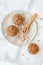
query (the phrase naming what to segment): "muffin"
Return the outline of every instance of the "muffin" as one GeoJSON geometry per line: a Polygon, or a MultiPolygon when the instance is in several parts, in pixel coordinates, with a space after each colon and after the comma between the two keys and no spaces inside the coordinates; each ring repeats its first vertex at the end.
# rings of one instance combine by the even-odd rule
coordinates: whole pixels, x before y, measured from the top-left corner
{"type": "Polygon", "coordinates": [[[8,36],[15,36],[18,32],[18,30],[16,26],[15,25],[11,25],[7,27],[6,32],[8,36]]]}
{"type": "Polygon", "coordinates": [[[38,45],[35,43],[31,43],[28,47],[28,51],[30,54],[34,54],[38,53],[39,49],[38,45]]]}
{"type": "Polygon", "coordinates": [[[12,21],[16,24],[18,25],[22,23],[24,19],[22,15],[20,14],[16,14],[12,17],[12,21]]]}

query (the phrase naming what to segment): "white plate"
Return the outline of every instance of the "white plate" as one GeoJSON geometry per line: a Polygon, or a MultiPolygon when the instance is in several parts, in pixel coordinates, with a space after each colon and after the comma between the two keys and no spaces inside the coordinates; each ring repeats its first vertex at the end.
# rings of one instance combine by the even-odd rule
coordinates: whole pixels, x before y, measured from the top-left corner
{"type": "Polygon", "coordinates": [[[31,15],[29,12],[23,11],[25,12],[21,11],[15,11],[13,12],[12,12],[7,15],[6,16],[3,20],[2,25],[2,32],[5,38],[11,43],[17,45],[23,45],[27,44],[36,36],[37,32],[37,25],[36,21],[33,22],[30,27],[29,31],[27,35],[28,35],[30,39],[27,41],[26,40],[23,42],[18,38],[18,34],[22,36],[22,35],[23,34],[19,33],[14,37],[10,37],[6,35],[6,29],[8,26],[13,24],[14,26],[15,24],[12,22],[12,16],[17,13],[20,13],[25,19],[25,20],[22,24],[18,26],[16,25],[18,28],[19,28],[24,24],[30,19],[31,15]]]}

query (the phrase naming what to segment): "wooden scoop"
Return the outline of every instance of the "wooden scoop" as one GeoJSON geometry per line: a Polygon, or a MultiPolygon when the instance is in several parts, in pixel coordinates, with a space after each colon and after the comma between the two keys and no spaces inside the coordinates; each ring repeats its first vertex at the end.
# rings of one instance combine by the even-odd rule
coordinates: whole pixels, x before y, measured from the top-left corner
{"type": "Polygon", "coordinates": [[[27,33],[29,29],[31,24],[32,24],[32,21],[33,23],[37,16],[37,13],[34,13],[33,15],[27,23],[20,28],[20,30],[22,34],[26,34],[27,33]]]}

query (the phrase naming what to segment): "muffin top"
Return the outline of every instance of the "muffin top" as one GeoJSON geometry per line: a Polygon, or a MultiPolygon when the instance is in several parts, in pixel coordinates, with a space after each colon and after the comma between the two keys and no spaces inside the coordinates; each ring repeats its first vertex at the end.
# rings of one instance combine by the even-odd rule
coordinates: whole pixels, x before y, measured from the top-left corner
{"type": "Polygon", "coordinates": [[[15,14],[14,16],[13,14],[12,20],[14,23],[18,25],[22,23],[24,20],[23,16],[20,14],[15,14]]]}
{"type": "Polygon", "coordinates": [[[28,52],[31,54],[36,54],[39,50],[39,48],[37,44],[35,43],[31,43],[28,47],[28,52]]]}
{"type": "Polygon", "coordinates": [[[6,32],[8,36],[15,36],[18,32],[18,30],[16,26],[15,25],[11,25],[7,27],[6,32]]]}

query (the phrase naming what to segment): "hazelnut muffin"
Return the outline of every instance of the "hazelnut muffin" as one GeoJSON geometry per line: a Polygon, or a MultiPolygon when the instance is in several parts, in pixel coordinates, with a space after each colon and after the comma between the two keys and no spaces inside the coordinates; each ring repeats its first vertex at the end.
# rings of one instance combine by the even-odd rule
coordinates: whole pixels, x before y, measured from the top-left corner
{"type": "Polygon", "coordinates": [[[7,27],[6,32],[8,36],[15,36],[18,32],[18,30],[16,26],[15,25],[11,25],[7,27]]]}
{"type": "Polygon", "coordinates": [[[24,19],[22,15],[20,14],[16,14],[12,17],[12,21],[16,24],[18,25],[22,23],[24,19]]]}
{"type": "Polygon", "coordinates": [[[28,52],[31,54],[36,54],[39,50],[39,48],[37,44],[35,43],[31,43],[28,47],[28,52]]]}

